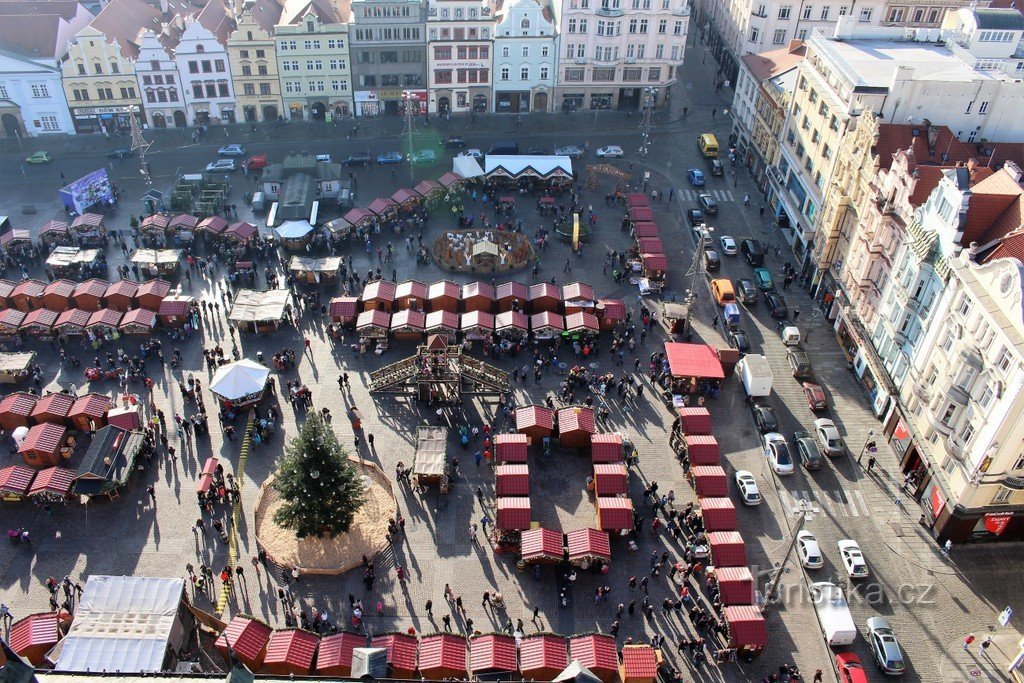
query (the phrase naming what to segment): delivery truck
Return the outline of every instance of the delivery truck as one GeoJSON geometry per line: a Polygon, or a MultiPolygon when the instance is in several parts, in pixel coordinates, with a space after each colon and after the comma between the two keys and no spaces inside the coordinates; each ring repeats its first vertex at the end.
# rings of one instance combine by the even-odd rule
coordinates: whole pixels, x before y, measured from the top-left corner
{"type": "Polygon", "coordinates": [[[811,596],[822,631],[828,644],[833,647],[851,645],[857,637],[857,629],[845,597],[840,587],[830,582],[817,582],[811,584],[810,589],[811,596]]]}
{"type": "Polygon", "coordinates": [[[736,370],[740,377],[748,397],[752,399],[763,398],[769,396],[772,388],[773,376],[767,360],[764,355],[748,354],[737,363],[736,370]]]}

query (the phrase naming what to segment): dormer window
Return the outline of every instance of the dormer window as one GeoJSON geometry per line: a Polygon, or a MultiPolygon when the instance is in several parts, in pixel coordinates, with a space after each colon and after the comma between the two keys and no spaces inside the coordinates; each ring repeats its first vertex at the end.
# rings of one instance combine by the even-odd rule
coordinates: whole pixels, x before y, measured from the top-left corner
{"type": "Polygon", "coordinates": [[[523,18],[521,22],[521,28],[526,29],[530,28],[530,22],[529,18],[523,18]]]}
{"type": "Polygon", "coordinates": [[[197,44],[196,47],[196,52],[199,53],[204,53],[205,49],[203,45],[201,44],[197,44]]]}

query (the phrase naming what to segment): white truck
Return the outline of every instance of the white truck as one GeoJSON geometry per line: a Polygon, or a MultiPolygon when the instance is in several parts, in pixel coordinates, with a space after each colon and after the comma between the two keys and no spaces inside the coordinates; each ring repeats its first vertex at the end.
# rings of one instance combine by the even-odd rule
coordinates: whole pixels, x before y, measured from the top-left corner
{"type": "Polygon", "coordinates": [[[752,399],[768,397],[772,388],[773,376],[767,360],[764,355],[748,354],[737,363],[736,370],[740,377],[748,397],[752,399]]]}
{"type": "Polygon", "coordinates": [[[830,582],[817,582],[810,585],[810,594],[824,635],[829,645],[833,647],[850,645],[855,641],[858,632],[846,599],[840,587],[830,582]]]}

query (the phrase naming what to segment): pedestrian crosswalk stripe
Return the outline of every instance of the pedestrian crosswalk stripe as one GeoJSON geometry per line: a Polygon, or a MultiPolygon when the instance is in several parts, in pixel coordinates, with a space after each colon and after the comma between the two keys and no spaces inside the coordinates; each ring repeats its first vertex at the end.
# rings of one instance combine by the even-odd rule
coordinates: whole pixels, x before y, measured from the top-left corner
{"type": "Polygon", "coordinates": [[[835,489],[818,492],[803,490],[785,492],[793,499],[791,504],[786,507],[791,509],[797,508],[803,503],[809,503],[818,507],[821,512],[833,517],[840,516],[857,517],[871,515],[871,511],[860,491],[853,491],[849,493],[841,489],[835,489]]]}
{"type": "MultiPolygon", "coordinates": [[[[735,201],[735,194],[730,190],[707,190],[703,192],[709,194],[718,202],[735,201]]],[[[679,192],[684,201],[696,203],[699,197],[702,192],[694,189],[684,189],[679,192]]]]}

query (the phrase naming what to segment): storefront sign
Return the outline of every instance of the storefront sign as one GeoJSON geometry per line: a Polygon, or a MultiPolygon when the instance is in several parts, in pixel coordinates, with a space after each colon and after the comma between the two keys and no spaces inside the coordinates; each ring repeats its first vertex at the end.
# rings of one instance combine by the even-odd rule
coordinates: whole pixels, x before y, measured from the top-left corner
{"type": "Polygon", "coordinates": [[[75,108],[74,112],[76,116],[87,116],[106,115],[124,113],[130,113],[134,107],[128,106],[112,106],[110,107],[97,107],[75,108]]]}
{"type": "Polygon", "coordinates": [[[483,60],[435,60],[435,68],[472,69],[479,69],[490,68],[492,62],[483,60]]]}
{"type": "Polygon", "coordinates": [[[357,102],[372,102],[377,100],[377,93],[373,91],[356,91],[354,94],[354,100],[357,102]]]}
{"type": "Polygon", "coordinates": [[[933,519],[937,519],[945,504],[945,501],[938,486],[934,484],[929,500],[933,519]]]}
{"type": "Polygon", "coordinates": [[[401,100],[403,97],[403,91],[399,88],[397,89],[383,89],[379,90],[379,95],[380,99],[385,100],[401,100]]]}
{"type": "Polygon", "coordinates": [[[1005,530],[1013,516],[1011,513],[990,513],[985,515],[984,522],[986,530],[997,536],[1001,535],[1005,530]]]}

